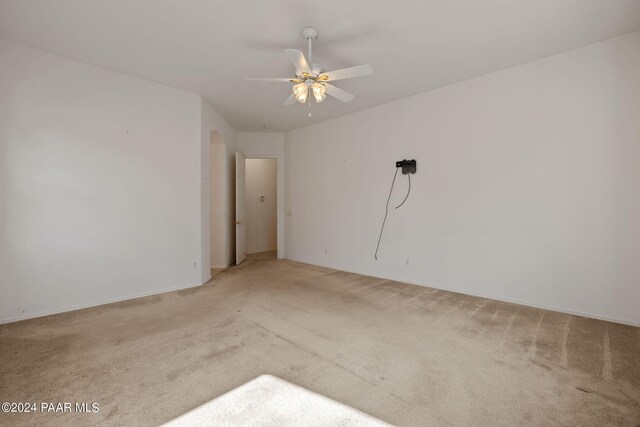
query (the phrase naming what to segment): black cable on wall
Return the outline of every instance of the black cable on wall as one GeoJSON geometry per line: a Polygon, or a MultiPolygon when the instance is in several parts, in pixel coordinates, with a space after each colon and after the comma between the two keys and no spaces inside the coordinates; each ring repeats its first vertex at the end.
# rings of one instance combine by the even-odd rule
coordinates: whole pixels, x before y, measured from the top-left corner
{"type": "Polygon", "coordinates": [[[398,171],[402,167],[402,173],[408,175],[408,188],[406,196],[403,200],[399,205],[394,208],[397,209],[405,203],[409,196],[411,189],[411,174],[415,173],[417,169],[416,160],[405,160],[400,161],[396,162],[396,167],[391,186],[387,200],[385,208],[385,214],[380,231],[375,253],[374,257],[377,261],[378,257],[378,253],[383,232],[388,214],[389,203],[391,198],[394,186],[398,171]]]}

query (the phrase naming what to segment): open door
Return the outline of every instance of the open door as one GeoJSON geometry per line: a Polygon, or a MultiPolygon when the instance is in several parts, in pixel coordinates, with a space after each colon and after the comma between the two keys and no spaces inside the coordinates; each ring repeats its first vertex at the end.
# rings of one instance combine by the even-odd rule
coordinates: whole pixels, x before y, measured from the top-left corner
{"type": "Polygon", "coordinates": [[[236,175],[235,179],[236,185],[236,192],[235,196],[236,200],[236,217],[235,221],[236,241],[236,265],[239,265],[246,257],[245,224],[245,196],[246,174],[246,161],[244,155],[236,151],[236,175]]]}

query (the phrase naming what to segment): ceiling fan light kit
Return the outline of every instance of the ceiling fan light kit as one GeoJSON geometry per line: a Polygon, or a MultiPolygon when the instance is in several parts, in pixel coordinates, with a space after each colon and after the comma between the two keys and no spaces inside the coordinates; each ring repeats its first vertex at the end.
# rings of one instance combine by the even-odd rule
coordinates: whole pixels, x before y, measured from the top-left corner
{"type": "Polygon", "coordinates": [[[343,102],[348,102],[354,99],[353,95],[331,84],[330,82],[351,78],[365,76],[373,74],[373,68],[368,64],[327,72],[320,66],[311,62],[312,58],[312,41],[317,39],[318,35],[317,29],[313,27],[305,27],[302,32],[303,37],[308,41],[308,54],[307,59],[302,51],[294,49],[285,49],[285,52],[294,65],[295,69],[295,77],[291,78],[248,78],[244,80],[252,80],[296,83],[292,88],[292,94],[284,102],[285,106],[295,104],[296,101],[302,104],[306,103],[311,93],[316,102],[320,103],[325,99],[327,94],[332,96],[343,102]]]}
{"type": "Polygon", "coordinates": [[[302,82],[293,86],[293,94],[295,98],[295,100],[299,102],[304,104],[306,101],[308,94],[308,87],[306,83],[307,82],[302,82]]]}
{"type": "Polygon", "coordinates": [[[326,97],[326,87],[321,83],[317,83],[317,82],[313,84],[312,83],[311,88],[316,102],[322,102],[326,97]]]}

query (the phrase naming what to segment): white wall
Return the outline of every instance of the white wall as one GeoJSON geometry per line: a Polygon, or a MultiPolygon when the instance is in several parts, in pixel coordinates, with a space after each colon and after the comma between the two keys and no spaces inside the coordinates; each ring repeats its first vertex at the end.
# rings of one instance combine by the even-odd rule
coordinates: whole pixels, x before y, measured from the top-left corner
{"type": "Polygon", "coordinates": [[[237,149],[237,138],[236,138],[226,144],[227,152],[226,202],[227,246],[227,265],[231,265],[235,263],[236,246],[235,243],[235,175],[235,160],[237,149]]]}
{"type": "MultiPolygon", "coordinates": [[[[292,215],[286,218],[286,257],[291,259],[457,291],[631,323],[640,324],[640,262],[640,190],[640,33],[634,33],[346,116],[286,133],[286,204],[292,215]],[[412,178],[412,192],[406,204],[398,210],[391,209],[377,262],[373,256],[396,159],[417,158],[418,172],[412,178]]],[[[392,206],[404,197],[408,178],[400,174],[392,200],[392,206]]]]}
{"type": "Polygon", "coordinates": [[[246,168],[245,218],[246,222],[246,250],[248,254],[276,250],[277,244],[277,159],[246,159],[246,168]]]}
{"type": "Polygon", "coordinates": [[[200,190],[201,104],[200,96],[13,44],[0,41],[0,322],[35,316],[201,284],[200,190]]]}
{"type": "Polygon", "coordinates": [[[227,162],[226,147],[221,135],[216,131],[211,131],[210,159],[210,173],[208,178],[210,182],[210,246],[211,250],[210,257],[210,268],[225,268],[228,266],[227,233],[226,199],[226,186],[227,162]]]}
{"type": "Polygon", "coordinates": [[[201,199],[201,248],[202,256],[201,263],[203,267],[201,273],[201,282],[206,282],[210,277],[210,267],[220,268],[232,264],[235,256],[235,239],[233,222],[235,218],[235,155],[237,144],[237,133],[222,116],[217,113],[206,100],[202,99],[201,104],[201,199]],[[215,130],[217,135],[216,139],[225,146],[224,176],[224,206],[211,210],[211,186],[218,184],[211,181],[211,152],[212,134],[215,130]],[[211,242],[212,222],[216,222],[220,215],[222,215],[224,224],[224,265],[212,264],[211,242]]]}
{"type": "Polygon", "coordinates": [[[277,209],[277,222],[279,226],[277,228],[277,254],[278,258],[283,258],[285,253],[285,227],[279,225],[285,223],[284,219],[285,211],[285,153],[284,134],[280,133],[238,133],[238,134],[238,148],[247,158],[274,158],[278,159],[277,209]]]}

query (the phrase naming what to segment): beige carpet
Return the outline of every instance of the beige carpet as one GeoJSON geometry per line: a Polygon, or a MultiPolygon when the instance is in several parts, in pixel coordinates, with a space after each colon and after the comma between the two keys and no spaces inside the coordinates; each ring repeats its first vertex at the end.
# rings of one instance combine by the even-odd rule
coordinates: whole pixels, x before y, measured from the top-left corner
{"type": "Polygon", "coordinates": [[[165,424],[164,427],[198,426],[241,427],[253,427],[274,426],[291,427],[306,426],[329,427],[339,426],[350,427],[360,426],[365,427],[384,427],[390,425],[340,403],[270,375],[261,376],[165,424]]]}
{"type": "Polygon", "coordinates": [[[100,410],[97,414],[0,414],[0,425],[157,425],[168,422],[263,374],[273,375],[395,425],[492,425],[634,426],[640,424],[640,328],[632,327],[394,282],[295,263],[254,257],[237,267],[220,272],[214,281],[201,287],[0,326],[0,400],[23,402],[98,402],[100,410]]]}

